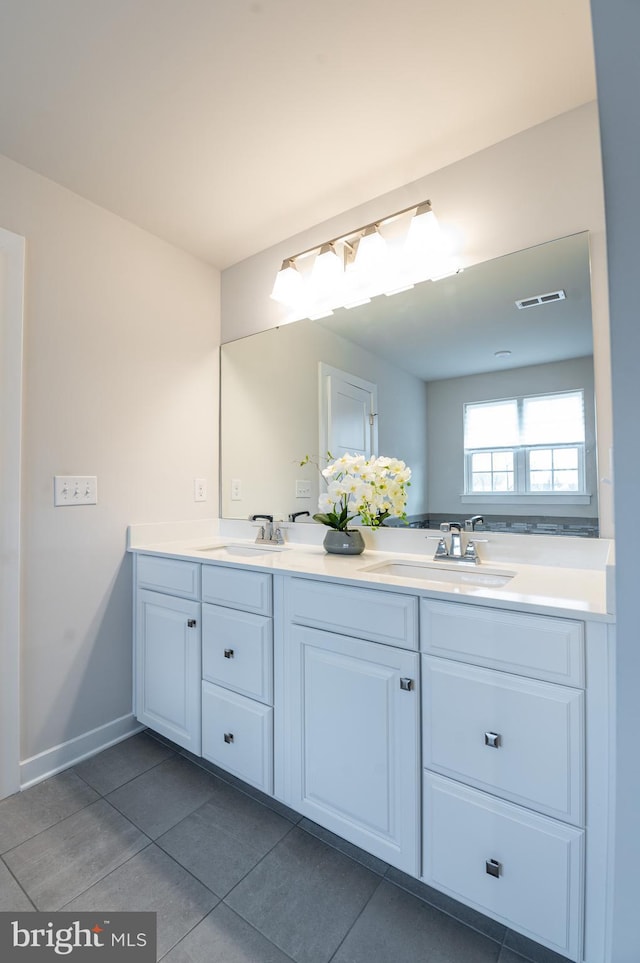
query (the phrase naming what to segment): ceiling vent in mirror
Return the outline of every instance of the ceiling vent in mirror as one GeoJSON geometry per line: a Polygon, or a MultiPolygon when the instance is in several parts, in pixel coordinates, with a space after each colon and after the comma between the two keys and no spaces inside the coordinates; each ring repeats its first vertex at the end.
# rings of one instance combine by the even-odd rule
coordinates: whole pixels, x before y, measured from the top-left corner
{"type": "Polygon", "coordinates": [[[566,298],[565,290],[560,290],[514,301],[518,309],[522,309],[562,300],[566,298]]]}

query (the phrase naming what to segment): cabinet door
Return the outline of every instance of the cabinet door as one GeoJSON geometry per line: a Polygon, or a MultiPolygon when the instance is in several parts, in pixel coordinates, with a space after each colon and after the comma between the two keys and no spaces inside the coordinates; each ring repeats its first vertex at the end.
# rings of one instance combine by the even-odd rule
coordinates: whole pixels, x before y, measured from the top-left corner
{"type": "Polygon", "coordinates": [[[136,715],[141,722],[195,754],[200,754],[201,670],[200,603],[145,590],[139,590],[137,594],[136,657],[136,715]]]}
{"type": "Polygon", "coordinates": [[[418,740],[419,732],[418,655],[409,651],[293,625],[284,646],[284,726],[289,744],[285,757],[286,802],[316,822],[408,873],[419,874],[419,771],[418,740]]]}

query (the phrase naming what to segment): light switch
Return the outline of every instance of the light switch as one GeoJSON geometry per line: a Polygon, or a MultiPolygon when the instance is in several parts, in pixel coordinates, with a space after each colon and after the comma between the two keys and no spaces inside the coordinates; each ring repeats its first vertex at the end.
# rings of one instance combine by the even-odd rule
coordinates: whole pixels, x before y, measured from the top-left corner
{"type": "Polygon", "coordinates": [[[97,476],[54,476],[54,507],[80,505],[97,505],[97,476]]]}

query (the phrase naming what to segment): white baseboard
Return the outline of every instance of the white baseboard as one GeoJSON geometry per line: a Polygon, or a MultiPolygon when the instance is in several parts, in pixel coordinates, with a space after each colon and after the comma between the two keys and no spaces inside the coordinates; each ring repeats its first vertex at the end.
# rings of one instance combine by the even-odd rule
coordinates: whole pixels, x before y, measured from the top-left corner
{"type": "Polygon", "coordinates": [[[20,762],[20,788],[23,790],[82,761],[87,758],[126,739],[145,728],[138,721],[133,714],[128,714],[106,724],[20,762]]]}

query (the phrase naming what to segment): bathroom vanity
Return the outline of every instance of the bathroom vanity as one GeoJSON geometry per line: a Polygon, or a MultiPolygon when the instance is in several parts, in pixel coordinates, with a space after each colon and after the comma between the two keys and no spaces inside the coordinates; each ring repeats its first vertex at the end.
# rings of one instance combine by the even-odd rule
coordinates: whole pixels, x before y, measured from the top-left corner
{"type": "Polygon", "coordinates": [[[135,626],[135,714],[142,723],[392,865],[574,961],[603,963],[607,922],[607,838],[609,822],[613,616],[607,612],[605,566],[560,567],[547,565],[492,561],[476,566],[437,564],[428,555],[367,552],[359,557],[327,556],[319,545],[286,545],[282,551],[257,550],[251,543],[220,536],[153,541],[134,530],[135,626]]]}

